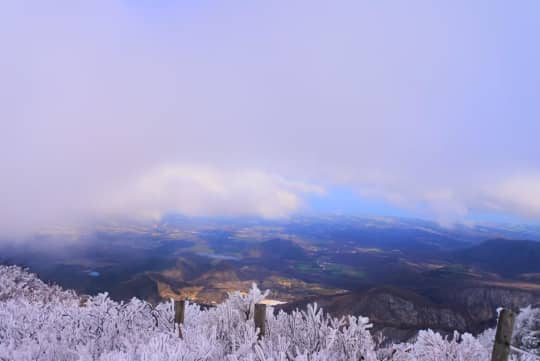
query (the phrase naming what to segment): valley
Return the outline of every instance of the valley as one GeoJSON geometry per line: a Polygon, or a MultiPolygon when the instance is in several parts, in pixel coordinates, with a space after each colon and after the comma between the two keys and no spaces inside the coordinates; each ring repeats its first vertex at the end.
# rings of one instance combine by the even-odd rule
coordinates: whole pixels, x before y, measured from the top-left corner
{"type": "Polygon", "coordinates": [[[43,232],[27,244],[3,242],[0,261],[5,264],[23,264],[48,282],[77,290],[81,295],[107,292],[115,300],[128,300],[134,296],[155,303],[168,298],[187,299],[207,306],[222,302],[230,291],[248,290],[254,282],[262,289],[269,289],[271,302],[278,308],[289,311],[315,301],[334,315],[355,314],[369,316],[376,328],[391,338],[406,338],[420,328],[432,328],[442,332],[461,331],[477,332],[494,323],[495,308],[501,306],[516,308],[540,302],[540,242],[540,230],[532,227],[526,229],[485,226],[444,228],[426,221],[393,218],[329,217],[300,217],[285,221],[269,221],[258,219],[208,219],[171,216],[156,224],[104,224],[75,233],[62,230],[43,232]]]}

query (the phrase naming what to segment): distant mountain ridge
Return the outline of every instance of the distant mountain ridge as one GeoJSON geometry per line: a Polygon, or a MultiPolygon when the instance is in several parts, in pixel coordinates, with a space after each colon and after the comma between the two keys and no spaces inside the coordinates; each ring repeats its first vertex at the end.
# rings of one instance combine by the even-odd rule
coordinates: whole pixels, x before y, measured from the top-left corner
{"type": "Polygon", "coordinates": [[[540,273],[540,242],[525,240],[511,240],[499,238],[488,240],[480,244],[464,249],[455,252],[456,259],[467,264],[480,266],[487,270],[492,271],[504,276],[516,276],[520,274],[535,273],[540,273]]]}

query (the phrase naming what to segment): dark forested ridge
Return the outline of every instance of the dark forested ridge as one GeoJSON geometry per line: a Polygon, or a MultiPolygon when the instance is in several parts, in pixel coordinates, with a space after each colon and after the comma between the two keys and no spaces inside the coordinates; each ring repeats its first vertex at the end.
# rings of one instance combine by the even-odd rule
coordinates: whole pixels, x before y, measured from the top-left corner
{"type": "Polygon", "coordinates": [[[457,259],[465,263],[476,265],[505,276],[517,276],[521,274],[529,274],[540,273],[540,242],[526,240],[492,239],[456,252],[457,259]]]}

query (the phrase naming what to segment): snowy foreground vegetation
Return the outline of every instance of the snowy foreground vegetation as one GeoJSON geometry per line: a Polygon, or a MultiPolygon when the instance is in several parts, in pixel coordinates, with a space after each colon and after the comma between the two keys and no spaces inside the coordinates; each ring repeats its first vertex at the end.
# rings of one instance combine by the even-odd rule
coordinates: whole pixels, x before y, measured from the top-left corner
{"type": "MultiPolygon", "coordinates": [[[[418,360],[436,361],[449,360],[461,361],[470,360],[479,361],[490,360],[494,330],[488,330],[476,338],[467,333],[447,338],[428,330],[420,332],[414,342],[380,347],[370,332],[369,319],[361,317],[332,318],[315,305],[310,306],[306,312],[282,313],[274,315],[270,307],[267,316],[267,334],[259,342],[252,318],[254,305],[266,296],[254,286],[248,294],[232,293],[227,301],[214,308],[203,310],[193,304],[186,305],[183,339],[179,338],[173,324],[174,313],[172,302],[162,303],[154,307],[136,298],[126,303],[118,303],[101,294],[83,301],[73,292],[45,284],[34,275],[14,266],[0,266],[0,360],[20,361],[33,360],[169,361],[222,360],[270,361],[389,360],[409,361],[418,360]]],[[[538,359],[531,354],[539,354],[540,330],[540,309],[525,308],[519,315],[516,324],[514,344],[532,353],[511,355],[513,360],[528,361],[538,359]]]]}

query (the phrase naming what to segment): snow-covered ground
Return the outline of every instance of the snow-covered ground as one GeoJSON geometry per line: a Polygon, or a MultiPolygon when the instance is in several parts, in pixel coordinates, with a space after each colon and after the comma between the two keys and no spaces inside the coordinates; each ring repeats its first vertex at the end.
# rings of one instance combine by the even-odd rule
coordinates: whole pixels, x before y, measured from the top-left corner
{"type": "MultiPolygon", "coordinates": [[[[263,300],[268,295],[254,286],[247,295],[237,292],[230,295],[228,300],[214,308],[203,310],[193,303],[187,306],[182,333],[184,338],[179,338],[173,324],[174,314],[171,301],[154,306],[137,299],[124,303],[113,302],[104,293],[90,298],[85,303],[73,292],[45,284],[35,276],[16,266],[0,266],[0,361],[48,360],[53,361],[78,360],[123,361],[193,361],[197,360],[266,361],[395,360],[402,361],[425,360],[486,361],[490,359],[494,330],[488,330],[476,338],[468,334],[456,335],[449,339],[429,330],[421,331],[415,342],[381,347],[369,331],[370,326],[368,318],[350,316],[339,319],[332,318],[314,304],[304,312],[283,313],[273,314],[272,309],[268,307],[266,336],[259,340],[252,319],[254,304],[263,300]]],[[[532,354],[540,354],[540,309],[526,308],[519,314],[516,324],[514,344],[532,354]]],[[[536,360],[533,355],[512,355],[513,360],[528,361],[536,360]]]]}

